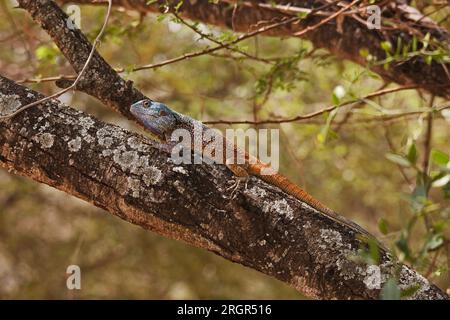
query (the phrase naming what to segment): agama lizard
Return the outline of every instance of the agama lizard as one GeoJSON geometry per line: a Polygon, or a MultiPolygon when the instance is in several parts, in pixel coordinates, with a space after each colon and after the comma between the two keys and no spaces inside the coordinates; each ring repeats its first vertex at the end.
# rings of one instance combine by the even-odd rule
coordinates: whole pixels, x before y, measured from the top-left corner
{"type": "MultiPolygon", "coordinates": [[[[261,171],[268,168],[268,165],[251,155],[243,151],[239,150],[233,145],[236,153],[244,152],[245,164],[226,163],[227,167],[233,172],[236,177],[240,178],[252,175],[256,176],[264,181],[277,187],[288,194],[307,204],[329,218],[338,223],[351,228],[354,232],[370,239],[374,239],[374,237],[358,225],[338,214],[314,198],[301,188],[282,175],[277,173],[269,174],[261,174],[261,171]]],[[[172,132],[177,129],[186,129],[193,136],[195,127],[206,130],[210,129],[201,122],[179,113],[169,108],[165,104],[146,99],[135,103],[131,106],[130,111],[140,123],[154,135],[160,139],[163,143],[170,144],[171,140],[172,132]]],[[[226,145],[230,143],[222,136],[226,145]]]]}

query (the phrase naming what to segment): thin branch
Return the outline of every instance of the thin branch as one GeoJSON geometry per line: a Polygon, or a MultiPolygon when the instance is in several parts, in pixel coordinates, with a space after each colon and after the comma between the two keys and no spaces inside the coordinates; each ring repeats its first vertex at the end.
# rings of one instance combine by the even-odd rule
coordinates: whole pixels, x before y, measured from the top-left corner
{"type": "MultiPolygon", "coordinates": [[[[332,15],[332,12],[322,11],[327,8],[340,2],[341,0],[328,3],[316,9],[313,9],[305,7],[300,7],[295,5],[287,4],[287,5],[272,3],[266,3],[245,1],[227,0],[218,0],[221,2],[232,4],[237,4],[251,8],[252,7],[257,6],[263,9],[271,10],[283,13],[294,14],[298,14],[302,13],[310,15],[324,16],[328,17],[332,15]]],[[[365,8],[359,8],[345,13],[345,15],[351,15],[362,11],[365,8]]]]}
{"type": "MultiPolygon", "coordinates": [[[[354,119],[354,120],[345,122],[340,125],[345,126],[362,126],[367,127],[370,125],[372,126],[381,124],[392,123],[401,121],[405,121],[417,120],[417,116],[422,116],[430,112],[438,112],[450,109],[450,102],[437,107],[433,110],[426,110],[403,112],[389,115],[385,115],[354,119]]],[[[302,124],[306,124],[323,125],[325,122],[314,119],[306,120],[301,122],[302,124]]],[[[434,119],[437,120],[438,118],[434,119]]]]}
{"type": "MultiPolygon", "coordinates": [[[[363,101],[361,101],[351,108],[351,110],[348,110],[341,121],[336,122],[334,129],[335,132],[339,132],[339,131],[343,125],[345,125],[351,118],[354,114],[355,113],[349,111],[354,111],[355,109],[363,107],[366,103],[363,101]]],[[[380,87],[376,90],[379,91],[385,89],[389,84],[388,82],[384,82],[381,87],[380,87]]]]}
{"type": "Polygon", "coordinates": [[[402,120],[404,118],[412,118],[413,116],[417,116],[429,113],[438,112],[445,110],[450,109],[450,102],[443,104],[439,106],[434,106],[433,109],[428,109],[416,111],[411,111],[388,115],[377,116],[360,119],[357,119],[351,122],[342,125],[351,124],[366,124],[376,122],[393,122],[398,120],[402,120]]]}
{"type": "Polygon", "coordinates": [[[436,265],[437,259],[439,255],[440,251],[441,250],[436,250],[436,251],[433,256],[432,260],[424,276],[427,278],[429,278],[433,271],[436,265]]]}
{"type": "MultiPolygon", "coordinates": [[[[429,172],[429,164],[431,149],[432,132],[433,126],[433,113],[429,112],[427,116],[427,123],[426,134],[424,142],[424,146],[423,167],[423,172],[426,174],[430,173],[429,172]]],[[[429,107],[431,109],[433,109],[434,102],[435,96],[433,95],[430,100],[429,107]]]]}
{"type": "MultiPolygon", "coordinates": [[[[395,153],[397,151],[392,140],[390,135],[389,128],[383,120],[384,134],[384,136],[387,143],[391,152],[395,153]]],[[[405,171],[405,168],[398,164],[397,163],[397,167],[405,181],[409,186],[412,191],[413,188],[413,182],[408,176],[405,171]]]]}
{"type": "MultiPolygon", "coordinates": [[[[429,165],[431,150],[432,141],[433,119],[433,113],[428,111],[427,118],[427,122],[426,133],[424,141],[424,145],[423,168],[423,172],[425,175],[429,175],[429,165]]],[[[429,215],[425,212],[423,216],[425,225],[427,232],[432,233],[432,227],[429,215]]],[[[433,95],[430,100],[429,107],[432,111],[434,102],[435,96],[433,95]]]]}
{"type": "MultiPolygon", "coordinates": [[[[202,38],[204,38],[215,43],[219,45],[223,45],[224,43],[221,42],[215,39],[214,37],[202,32],[192,25],[187,22],[179,15],[174,11],[171,13],[184,25],[196,33],[202,38]]],[[[232,51],[240,54],[250,59],[261,62],[269,64],[273,64],[273,61],[266,59],[254,56],[246,52],[230,46],[226,44],[224,48],[226,48],[232,51]]]]}
{"type": "Polygon", "coordinates": [[[363,97],[351,100],[343,103],[339,105],[332,105],[320,110],[304,115],[300,115],[292,118],[284,119],[270,119],[258,121],[244,120],[236,121],[224,120],[220,120],[206,121],[205,124],[226,124],[230,125],[237,124],[275,124],[288,123],[300,121],[317,117],[341,107],[355,103],[356,103],[379,96],[404,90],[416,89],[418,87],[411,85],[409,86],[404,86],[395,88],[380,90],[367,95],[363,97]]]}
{"type": "Polygon", "coordinates": [[[308,27],[298,32],[294,33],[295,36],[302,36],[307,33],[318,28],[328,22],[334,19],[350,8],[362,0],[354,0],[354,1],[347,5],[330,16],[324,19],[318,23],[312,26],[308,26],[308,27]]]}

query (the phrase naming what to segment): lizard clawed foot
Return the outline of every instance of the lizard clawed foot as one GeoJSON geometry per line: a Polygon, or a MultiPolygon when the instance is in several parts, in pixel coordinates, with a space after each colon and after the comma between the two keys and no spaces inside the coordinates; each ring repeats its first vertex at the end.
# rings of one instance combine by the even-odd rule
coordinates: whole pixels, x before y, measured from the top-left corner
{"type": "Polygon", "coordinates": [[[229,197],[227,197],[228,199],[233,200],[236,198],[237,194],[237,192],[242,182],[244,182],[244,190],[248,189],[247,188],[248,182],[248,177],[237,177],[234,179],[227,182],[232,185],[225,190],[227,191],[231,190],[231,193],[229,197]]]}

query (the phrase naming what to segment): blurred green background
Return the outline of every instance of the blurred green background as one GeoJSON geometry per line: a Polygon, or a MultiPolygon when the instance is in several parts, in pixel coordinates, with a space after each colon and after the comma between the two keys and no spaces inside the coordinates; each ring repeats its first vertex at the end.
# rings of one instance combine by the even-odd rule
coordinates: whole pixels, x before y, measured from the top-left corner
{"type": "MultiPolygon", "coordinates": [[[[274,279],[206,252],[146,231],[66,194],[1,170],[0,175],[0,299],[29,298],[102,298],[173,299],[181,298],[298,299],[304,298],[293,289],[274,279]],[[66,287],[66,267],[72,264],[80,265],[82,272],[82,290],[69,291],[66,287]]],[[[417,196],[419,169],[401,162],[415,149],[418,166],[422,162],[426,127],[425,114],[401,118],[395,121],[363,120],[392,113],[421,110],[429,105],[430,95],[410,90],[388,95],[374,100],[376,105],[362,105],[353,112],[343,108],[329,126],[327,115],[308,122],[268,126],[280,129],[281,172],[303,187],[322,202],[368,229],[394,250],[400,260],[411,265],[445,290],[449,285],[449,201],[445,182],[432,187],[425,202],[417,207],[417,196]],[[433,231],[425,229],[424,216],[433,224],[433,231]]],[[[125,73],[147,96],[167,104],[178,111],[204,121],[222,119],[230,120],[284,118],[306,113],[377,90],[384,84],[375,74],[355,64],[331,57],[324,51],[318,50],[311,54],[311,44],[302,40],[258,37],[239,44],[239,49],[261,57],[278,59],[275,65],[242,58],[239,54],[224,50],[215,55],[205,55],[156,69],[125,73]],[[347,94],[342,98],[332,94],[341,85],[347,94]]],[[[130,70],[136,66],[158,62],[203,48],[212,44],[169,16],[151,15],[142,18],[134,12],[115,9],[99,51],[112,66],[130,70]]],[[[45,33],[21,10],[10,9],[9,1],[2,0],[0,24],[0,73],[14,80],[72,74],[72,69],[45,33]]],[[[435,116],[433,127],[431,173],[449,175],[450,129],[448,112],[435,116]]],[[[78,92],[60,97],[68,104],[102,119],[136,131],[141,130],[87,95],[78,92]]],[[[81,6],[81,29],[92,39],[97,35],[106,9],[81,6]]],[[[26,83],[26,86],[49,95],[59,89],[52,82],[26,83]]],[[[222,40],[234,37],[230,32],[199,24],[197,28],[222,40]]],[[[434,104],[445,102],[437,97],[434,104]]]]}

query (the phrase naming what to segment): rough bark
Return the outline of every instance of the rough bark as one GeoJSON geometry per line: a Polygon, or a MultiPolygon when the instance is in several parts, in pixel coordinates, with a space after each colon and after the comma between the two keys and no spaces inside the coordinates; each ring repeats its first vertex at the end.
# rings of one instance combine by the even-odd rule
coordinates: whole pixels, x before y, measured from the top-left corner
{"type": "MultiPolygon", "coordinates": [[[[448,48],[450,37],[450,33],[412,7],[405,4],[405,1],[396,0],[385,2],[382,13],[382,18],[395,17],[402,25],[398,28],[382,30],[369,30],[366,25],[348,17],[343,20],[340,33],[336,20],[330,22],[311,32],[306,33],[303,37],[311,41],[316,47],[325,48],[338,57],[353,61],[367,67],[367,60],[360,55],[360,49],[366,49],[379,60],[385,59],[386,55],[380,44],[384,41],[390,41],[395,52],[398,38],[402,38],[402,44],[410,43],[414,34],[424,35],[429,32],[434,38],[448,48]]],[[[264,23],[276,21],[287,15],[275,10],[255,6],[251,7],[240,5],[234,10],[232,4],[221,2],[216,4],[208,0],[197,0],[195,1],[184,1],[180,9],[180,14],[191,19],[228,28],[241,32],[247,32],[259,27],[264,23]]],[[[391,64],[388,70],[381,66],[371,68],[386,80],[405,85],[416,85],[438,96],[450,98],[450,63],[443,64],[433,61],[430,65],[420,56],[409,60],[391,64]]],[[[272,30],[265,35],[280,36],[292,36],[306,27],[316,24],[325,17],[315,16],[304,20],[300,23],[290,24],[272,30]]],[[[160,5],[168,0],[160,0],[148,6],[146,0],[113,0],[115,5],[141,12],[156,12],[160,10],[160,5]]],[[[310,8],[312,1],[300,0],[289,1],[278,0],[266,2],[280,4],[289,3],[293,6],[310,8]]],[[[94,0],[57,0],[61,3],[94,3],[94,0]]],[[[169,3],[178,4],[178,0],[170,0],[169,3]]]]}
{"type": "MultiPolygon", "coordinates": [[[[369,265],[354,258],[365,244],[356,238],[354,231],[335,222],[309,206],[256,178],[251,178],[247,188],[238,190],[236,199],[230,200],[226,191],[231,174],[226,167],[219,165],[174,165],[170,160],[170,154],[155,143],[139,135],[101,121],[53,100],[38,108],[28,110],[7,121],[0,122],[0,167],[43,183],[90,202],[125,220],[161,234],[214,252],[230,260],[244,265],[286,282],[310,297],[326,299],[379,299],[380,289],[388,278],[398,275],[401,288],[420,287],[411,299],[448,299],[443,292],[409,267],[395,263],[390,254],[381,249],[379,265],[369,265]]],[[[8,113],[43,96],[0,76],[0,112],[8,113]]]]}

